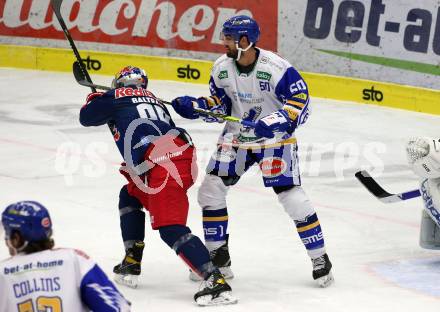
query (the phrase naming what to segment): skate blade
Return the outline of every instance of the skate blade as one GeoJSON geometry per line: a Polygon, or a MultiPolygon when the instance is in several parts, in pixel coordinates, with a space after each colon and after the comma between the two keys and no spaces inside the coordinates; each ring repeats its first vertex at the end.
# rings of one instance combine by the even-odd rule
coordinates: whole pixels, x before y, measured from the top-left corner
{"type": "Polygon", "coordinates": [[[129,275],[115,274],[114,279],[115,282],[121,285],[123,285],[132,288],[137,288],[137,287],[139,283],[139,276],[135,275],[129,275]]]}
{"type": "MultiPolygon", "coordinates": [[[[230,279],[234,278],[234,275],[230,267],[220,267],[219,269],[220,271],[223,275],[225,279],[230,279]]],[[[189,278],[190,280],[195,282],[199,282],[203,281],[203,278],[198,275],[191,270],[190,271],[189,278]]]]}
{"type": "Polygon", "coordinates": [[[329,286],[334,283],[334,278],[332,272],[329,272],[329,274],[325,276],[321,277],[317,279],[316,280],[316,281],[320,287],[325,288],[329,286]]]}
{"type": "Polygon", "coordinates": [[[233,297],[231,291],[227,291],[219,294],[219,296],[213,299],[211,295],[207,295],[199,297],[196,301],[197,305],[202,306],[207,306],[224,305],[235,304],[239,301],[238,300],[237,298],[233,297]]]}

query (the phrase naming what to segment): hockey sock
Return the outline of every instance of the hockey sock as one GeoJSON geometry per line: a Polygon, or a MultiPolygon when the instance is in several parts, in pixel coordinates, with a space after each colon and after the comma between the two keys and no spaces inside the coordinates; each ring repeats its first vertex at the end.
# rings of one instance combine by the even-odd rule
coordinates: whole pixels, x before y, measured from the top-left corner
{"type": "Polygon", "coordinates": [[[313,258],[319,257],[325,253],[324,243],[324,239],[323,235],[317,215],[315,213],[300,221],[295,221],[298,233],[310,257],[313,258]]]}
{"type": "Polygon", "coordinates": [[[207,248],[211,251],[217,249],[225,243],[227,238],[228,216],[227,207],[222,209],[214,210],[203,209],[203,224],[205,241],[207,248]]]}
{"type": "Polygon", "coordinates": [[[192,234],[188,227],[181,225],[172,225],[159,228],[160,235],[163,241],[176,252],[192,270],[204,278],[207,278],[215,269],[215,268],[210,259],[209,252],[198,237],[192,234]]]}
{"type": "Polygon", "coordinates": [[[125,249],[131,248],[135,241],[143,241],[145,234],[145,214],[142,206],[140,202],[134,197],[128,194],[127,188],[125,185],[120,192],[119,206],[120,220],[120,226],[125,249]]]}

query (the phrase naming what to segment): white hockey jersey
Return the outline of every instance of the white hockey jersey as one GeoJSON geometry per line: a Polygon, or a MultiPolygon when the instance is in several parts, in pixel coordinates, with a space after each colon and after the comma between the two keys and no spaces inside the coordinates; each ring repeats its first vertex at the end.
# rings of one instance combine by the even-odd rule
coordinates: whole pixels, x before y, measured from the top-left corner
{"type": "Polygon", "coordinates": [[[41,311],[62,312],[73,311],[130,311],[130,305],[117,290],[97,264],[81,251],[70,249],[53,249],[30,254],[20,254],[0,262],[0,311],[36,312],[41,311]]]}
{"type": "MultiPolygon", "coordinates": [[[[216,61],[211,72],[210,85],[211,96],[217,96],[223,104],[228,115],[255,122],[267,115],[281,109],[286,110],[296,127],[305,122],[309,114],[309,95],[307,85],[299,73],[284,59],[272,52],[258,48],[259,52],[258,58],[253,71],[248,74],[240,74],[236,65],[235,60],[224,55],[216,61]]],[[[253,142],[257,139],[252,129],[244,127],[237,123],[227,122],[219,142],[231,141],[231,135],[234,141],[241,145],[247,142],[253,142]]],[[[264,140],[263,145],[271,144],[274,140],[264,140]]]]}

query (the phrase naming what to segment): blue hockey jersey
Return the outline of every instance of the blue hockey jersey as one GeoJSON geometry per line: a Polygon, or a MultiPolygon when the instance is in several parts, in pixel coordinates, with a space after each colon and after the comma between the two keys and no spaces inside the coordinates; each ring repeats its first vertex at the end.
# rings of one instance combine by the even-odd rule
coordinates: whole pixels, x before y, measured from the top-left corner
{"type": "Polygon", "coordinates": [[[121,87],[123,88],[114,89],[102,94],[93,93],[88,97],[87,104],[83,106],[80,112],[80,123],[84,126],[99,126],[108,124],[112,133],[117,146],[126,163],[137,166],[143,162],[146,150],[148,149],[149,145],[161,136],[172,132],[176,137],[176,129],[179,134],[185,131],[181,128],[177,128],[172,120],[169,112],[165,106],[149,91],[143,88],[121,87]]]}

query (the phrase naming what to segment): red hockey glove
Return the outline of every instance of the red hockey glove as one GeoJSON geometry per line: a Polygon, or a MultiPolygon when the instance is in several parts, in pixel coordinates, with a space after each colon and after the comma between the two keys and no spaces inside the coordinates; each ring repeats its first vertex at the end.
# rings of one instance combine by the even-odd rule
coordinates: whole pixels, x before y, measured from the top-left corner
{"type": "Polygon", "coordinates": [[[86,100],[86,105],[95,98],[102,96],[105,93],[103,92],[93,92],[89,94],[88,93],[86,100]]]}

